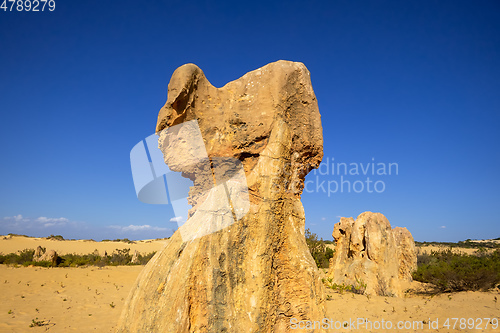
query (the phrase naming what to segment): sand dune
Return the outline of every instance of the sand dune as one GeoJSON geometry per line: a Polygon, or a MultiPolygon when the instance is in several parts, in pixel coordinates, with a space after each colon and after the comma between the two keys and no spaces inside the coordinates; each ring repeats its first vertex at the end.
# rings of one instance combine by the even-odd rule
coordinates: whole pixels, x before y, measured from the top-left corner
{"type": "Polygon", "coordinates": [[[105,250],[108,254],[112,253],[115,249],[121,249],[130,248],[130,254],[136,250],[141,253],[148,253],[160,250],[165,244],[167,240],[143,240],[135,242],[133,244],[122,242],[99,242],[88,240],[67,240],[61,241],[42,238],[18,236],[0,236],[0,253],[4,254],[17,252],[26,249],[36,249],[38,245],[44,247],[48,250],[54,250],[60,255],[71,253],[80,254],[88,254],[97,249],[102,256],[105,250]]]}

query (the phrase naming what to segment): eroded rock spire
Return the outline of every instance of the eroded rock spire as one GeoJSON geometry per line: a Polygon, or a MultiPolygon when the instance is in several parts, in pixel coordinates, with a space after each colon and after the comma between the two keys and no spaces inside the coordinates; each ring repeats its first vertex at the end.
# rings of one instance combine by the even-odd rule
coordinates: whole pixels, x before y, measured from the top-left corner
{"type": "Polygon", "coordinates": [[[248,73],[220,88],[213,87],[198,67],[192,64],[181,66],[174,72],[168,87],[168,99],[159,114],[156,130],[159,135],[159,145],[169,169],[180,172],[193,181],[188,200],[192,207],[189,219],[169,240],[165,248],[153,257],[140,275],[126,303],[118,328],[118,332],[289,332],[291,318],[302,320],[321,320],[324,316],[324,293],[318,270],[305,242],[304,233],[305,214],[300,199],[305,175],[320,164],[323,154],[322,126],[316,99],[311,84],[309,72],[302,63],[278,61],[248,73]],[[198,133],[202,139],[188,139],[198,133]]]}

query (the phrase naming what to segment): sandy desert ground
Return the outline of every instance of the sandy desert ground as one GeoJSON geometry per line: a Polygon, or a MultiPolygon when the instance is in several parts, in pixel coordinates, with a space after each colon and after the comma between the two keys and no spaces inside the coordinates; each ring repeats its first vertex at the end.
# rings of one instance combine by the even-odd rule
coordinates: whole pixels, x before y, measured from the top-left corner
{"type": "Polygon", "coordinates": [[[70,268],[12,267],[0,265],[1,286],[0,291],[2,302],[0,302],[0,332],[112,332],[119,317],[120,311],[132,285],[143,266],[134,266],[70,268]],[[29,327],[33,319],[47,325],[35,327],[29,327]]]}
{"type": "Polygon", "coordinates": [[[18,236],[9,236],[0,236],[0,253],[12,253],[26,249],[35,249],[39,246],[44,247],[48,250],[54,250],[60,255],[71,253],[80,254],[88,254],[97,249],[101,255],[106,251],[109,255],[116,249],[121,249],[130,248],[132,253],[136,250],[141,253],[146,254],[161,249],[165,244],[167,240],[163,239],[153,240],[143,240],[132,243],[109,241],[103,242],[98,242],[91,240],[68,240],[62,241],[43,238],[18,236]]]}
{"type": "MultiPolygon", "coordinates": [[[[0,332],[113,332],[128,293],[143,266],[135,266],[67,268],[17,267],[0,265],[0,332]],[[34,320],[43,326],[30,327],[34,320]]],[[[326,304],[329,332],[500,332],[500,322],[495,330],[491,323],[486,329],[486,318],[500,320],[500,290],[495,290],[488,292],[466,292],[436,295],[437,296],[409,294],[402,298],[357,295],[347,292],[341,294],[328,288],[326,304]],[[366,329],[368,324],[358,325],[358,317],[371,321],[372,329],[366,329]],[[452,329],[454,321],[450,318],[458,318],[455,329],[452,329]],[[444,326],[448,317],[451,328],[444,326]],[[472,319],[474,323],[474,328],[469,328],[472,319]],[[401,330],[396,327],[403,324],[401,330]]],[[[110,253],[116,248],[130,247],[132,251],[137,250],[142,253],[157,251],[164,245],[165,241],[147,241],[131,244],[110,242],[60,241],[19,237],[5,239],[0,235],[0,252],[6,253],[27,248],[34,248],[39,245],[64,253],[89,253],[97,249],[100,253],[106,251],[110,253]]],[[[415,281],[411,288],[416,288],[421,285],[415,281]]],[[[299,327],[299,321],[294,327],[299,327]]]]}
{"type": "Polygon", "coordinates": [[[434,296],[409,295],[403,298],[396,298],[376,296],[369,297],[350,293],[341,294],[328,290],[333,300],[327,301],[327,315],[335,321],[345,322],[350,320],[357,323],[361,319],[360,326],[352,325],[350,329],[340,330],[332,329],[331,332],[471,332],[500,332],[500,322],[495,330],[489,323],[489,328],[485,328],[486,319],[480,318],[497,318],[493,321],[497,324],[500,319],[500,306],[496,303],[500,296],[499,291],[489,292],[464,292],[438,295],[434,296]],[[366,329],[368,324],[362,324],[364,318],[372,323],[372,329],[366,329]],[[448,318],[450,325],[449,329],[444,326],[448,318]],[[455,329],[452,329],[455,322],[452,318],[458,318],[455,329]],[[471,324],[471,330],[467,323],[468,319],[471,324]],[[464,324],[460,327],[461,319],[464,324]],[[399,324],[402,329],[397,329],[399,324]]]}

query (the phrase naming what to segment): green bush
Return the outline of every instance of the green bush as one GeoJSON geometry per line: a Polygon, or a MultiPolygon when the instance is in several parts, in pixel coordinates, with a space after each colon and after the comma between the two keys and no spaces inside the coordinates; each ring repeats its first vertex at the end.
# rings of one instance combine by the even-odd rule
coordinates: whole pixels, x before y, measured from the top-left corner
{"type": "Polygon", "coordinates": [[[138,263],[131,263],[132,257],[130,253],[130,248],[125,249],[116,249],[112,254],[105,257],[100,256],[97,250],[93,253],[84,255],[68,254],[62,256],[62,262],[57,266],[64,267],[75,267],[87,265],[103,266],[134,265],[143,265],[147,264],[149,260],[153,257],[156,252],[152,252],[148,254],[138,254],[138,263]]]}
{"type": "Polygon", "coordinates": [[[449,248],[447,251],[439,252],[433,252],[430,254],[419,255],[417,259],[418,268],[413,274],[413,278],[418,281],[433,284],[441,291],[486,290],[493,287],[500,282],[500,249],[494,252],[489,254],[483,249],[478,250],[475,255],[471,255],[454,253],[449,248]]]}
{"type": "Polygon", "coordinates": [[[364,280],[360,280],[356,279],[356,284],[354,285],[348,285],[344,283],[340,284],[334,283],[332,278],[330,278],[324,279],[323,277],[322,281],[325,286],[342,294],[346,291],[363,295],[366,290],[367,284],[362,281],[364,280]]]}
{"type": "Polygon", "coordinates": [[[46,238],[46,239],[51,240],[63,241],[64,239],[65,238],[61,235],[55,235],[55,236],[51,234],[51,235],[46,238]]]}
{"type": "Polygon", "coordinates": [[[108,239],[103,239],[102,242],[122,242],[130,244],[134,244],[137,242],[129,240],[128,238],[123,238],[125,239],[116,239],[112,240],[108,239]]]}
{"type": "Polygon", "coordinates": [[[143,255],[141,254],[138,255],[138,265],[143,265],[147,264],[152,257],[156,254],[156,251],[143,255]]]}
{"type": "MultiPolygon", "coordinates": [[[[111,255],[104,257],[99,255],[97,250],[90,254],[86,254],[82,255],[78,254],[66,254],[58,257],[57,267],[76,267],[90,265],[102,267],[108,265],[116,266],[119,265],[145,265],[154,256],[156,252],[152,252],[147,254],[138,254],[136,263],[131,263],[132,257],[130,254],[130,248],[125,249],[116,249],[111,255]]],[[[33,262],[33,257],[35,250],[31,249],[25,249],[18,253],[0,254],[0,264],[8,264],[28,266],[30,265],[46,267],[52,267],[52,262],[48,261],[33,262]]]]}
{"type": "Polygon", "coordinates": [[[76,267],[88,265],[103,266],[106,264],[104,259],[100,256],[97,250],[90,254],[81,255],[73,254],[67,254],[61,256],[61,263],[57,266],[62,267],[76,267]]]}
{"type": "Polygon", "coordinates": [[[26,261],[21,264],[25,267],[32,265],[35,266],[48,267],[52,267],[52,262],[50,261],[37,261],[39,262],[31,261],[26,261]]]}
{"type": "Polygon", "coordinates": [[[316,263],[319,268],[328,268],[329,264],[329,259],[332,258],[334,253],[332,249],[326,246],[324,241],[320,238],[319,240],[315,233],[311,233],[309,229],[305,229],[305,234],[306,242],[312,256],[316,263]]]}
{"type": "Polygon", "coordinates": [[[109,265],[114,265],[112,266],[121,265],[126,265],[131,263],[132,255],[130,255],[130,248],[125,248],[127,249],[116,249],[111,255],[108,259],[109,265]]]}
{"type": "Polygon", "coordinates": [[[14,236],[12,237],[16,236],[21,237],[26,237],[28,238],[29,236],[22,234],[8,233],[8,236],[14,236]]]}
{"type": "Polygon", "coordinates": [[[26,262],[31,262],[33,261],[33,257],[35,250],[31,249],[25,249],[16,253],[11,253],[4,255],[0,255],[0,264],[23,264],[26,262]]]}
{"type": "Polygon", "coordinates": [[[475,249],[482,248],[496,249],[499,248],[500,250],[500,244],[493,242],[476,242],[469,239],[468,239],[464,241],[460,241],[456,243],[452,242],[421,242],[415,241],[415,245],[418,246],[427,246],[431,245],[436,246],[457,247],[468,248],[477,248],[475,249]]]}
{"type": "Polygon", "coordinates": [[[129,238],[126,238],[122,239],[116,239],[112,241],[117,242],[122,242],[130,244],[134,244],[135,242],[128,239],[129,238]]]}

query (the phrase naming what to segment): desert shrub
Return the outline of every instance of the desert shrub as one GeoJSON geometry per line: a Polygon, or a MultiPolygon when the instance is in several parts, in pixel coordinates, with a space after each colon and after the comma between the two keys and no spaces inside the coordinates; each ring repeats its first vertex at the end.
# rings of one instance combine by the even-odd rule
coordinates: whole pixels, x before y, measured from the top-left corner
{"type": "Polygon", "coordinates": [[[44,320],[38,320],[38,317],[34,319],[32,319],[32,323],[28,326],[31,328],[32,327],[45,326],[49,324],[49,323],[44,320]]]}
{"type": "Polygon", "coordinates": [[[103,257],[100,256],[96,249],[93,253],[89,254],[80,255],[74,254],[68,254],[61,256],[61,263],[57,266],[64,267],[76,267],[88,265],[104,266],[106,263],[103,257]]]}
{"type": "MultiPolygon", "coordinates": [[[[132,256],[130,253],[130,247],[125,249],[116,249],[112,254],[105,257],[100,256],[97,250],[91,254],[79,255],[73,254],[69,254],[62,256],[63,262],[59,266],[63,267],[67,267],[69,266],[74,267],[88,265],[102,266],[109,265],[115,266],[122,265],[130,265],[131,263],[132,256]]],[[[152,253],[144,255],[140,254],[138,256],[138,264],[143,265],[147,263],[156,252],[152,252],[152,253]]]]}
{"type": "Polygon", "coordinates": [[[125,265],[130,264],[132,257],[129,252],[130,252],[130,248],[125,248],[127,249],[116,249],[107,259],[107,263],[114,266],[119,265],[125,265]]]}
{"type": "Polygon", "coordinates": [[[128,239],[129,238],[126,238],[122,239],[116,239],[112,241],[117,242],[122,242],[130,244],[134,244],[135,242],[128,239]]]}
{"type": "Polygon", "coordinates": [[[12,236],[15,237],[13,236],[24,237],[29,237],[29,236],[22,234],[8,233],[8,236],[12,236]]]}
{"type": "Polygon", "coordinates": [[[35,252],[35,250],[31,249],[25,249],[21,251],[20,250],[18,257],[19,255],[19,261],[21,261],[17,263],[22,263],[26,261],[33,261],[33,257],[35,252]]]}
{"type": "Polygon", "coordinates": [[[0,264],[12,264],[17,263],[18,259],[18,255],[14,253],[9,253],[11,254],[1,255],[0,256],[0,264]]]}
{"type": "Polygon", "coordinates": [[[360,294],[364,294],[366,290],[367,286],[367,285],[363,280],[359,279],[359,281],[356,277],[356,284],[351,286],[351,290],[353,293],[360,294]]]}
{"type": "Polygon", "coordinates": [[[365,290],[366,290],[367,284],[365,283],[361,280],[356,279],[356,283],[352,285],[349,285],[344,283],[340,284],[334,283],[332,278],[328,278],[324,279],[323,277],[322,281],[325,286],[342,294],[347,291],[347,292],[351,292],[357,294],[364,294],[365,290]]]}
{"type": "Polygon", "coordinates": [[[312,256],[316,263],[319,268],[328,268],[329,264],[329,259],[333,257],[333,250],[325,245],[324,239],[318,239],[317,234],[311,233],[309,229],[305,229],[305,234],[306,242],[312,256]]]}
{"type": "Polygon", "coordinates": [[[143,255],[141,254],[138,255],[138,265],[143,265],[147,264],[152,257],[156,254],[156,251],[143,255]]]}
{"type": "Polygon", "coordinates": [[[22,263],[22,265],[26,267],[31,265],[35,266],[48,267],[52,267],[52,262],[50,261],[37,261],[39,262],[31,261],[27,261],[22,263]]]}
{"type": "MultiPolygon", "coordinates": [[[[112,266],[123,265],[131,265],[132,254],[130,256],[130,248],[121,250],[117,248],[111,255],[106,257],[100,256],[97,250],[90,254],[86,254],[82,255],[78,254],[66,254],[58,257],[57,266],[60,267],[75,267],[91,265],[97,266],[114,265],[112,266]]],[[[26,266],[32,265],[46,267],[52,267],[52,261],[41,261],[37,262],[33,261],[33,257],[35,250],[31,249],[26,249],[16,253],[0,254],[0,264],[16,264],[26,266]]],[[[138,260],[137,265],[145,265],[154,256],[156,252],[152,252],[147,254],[138,254],[138,260]]]]}
{"type": "Polygon", "coordinates": [[[33,261],[33,257],[35,250],[31,249],[25,249],[16,253],[11,253],[4,255],[0,255],[0,263],[3,264],[23,264],[26,262],[31,262],[33,261]]]}
{"type": "Polygon", "coordinates": [[[421,242],[415,241],[415,245],[420,246],[426,246],[430,245],[437,246],[456,247],[469,248],[484,248],[495,249],[500,248],[500,244],[493,242],[476,242],[469,239],[468,239],[464,241],[460,241],[456,243],[452,242],[421,242]]]}
{"type": "Polygon", "coordinates": [[[494,252],[489,254],[484,250],[478,250],[475,255],[471,255],[454,253],[449,248],[447,251],[439,252],[433,252],[430,254],[419,255],[417,258],[418,268],[413,274],[413,278],[418,281],[433,284],[441,291],[486,290],[493,287],[500,282],[500,249],[494,252]]]}
{"type": "Polygon", "coordinates": [[[46,239],[51,240],[63,241],[64,239],[65,238],[61,235],[53,235],[51,234],[50,236],[46,237],[46,239]]]}

